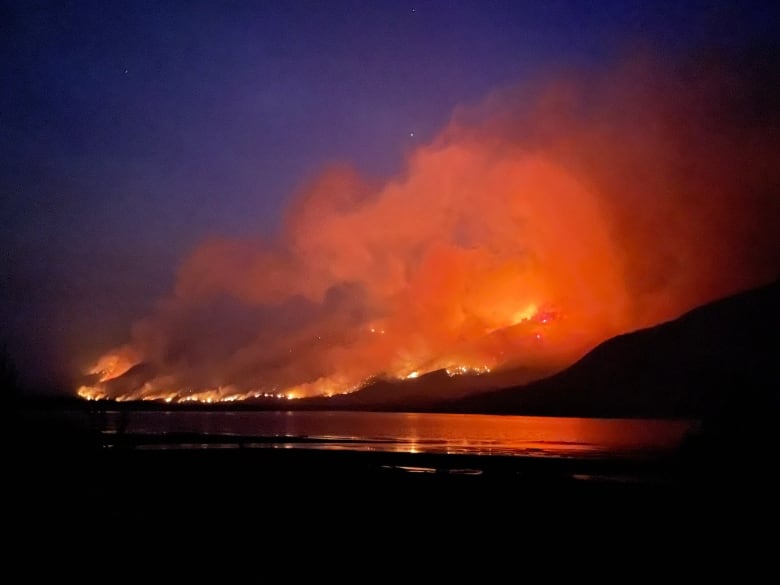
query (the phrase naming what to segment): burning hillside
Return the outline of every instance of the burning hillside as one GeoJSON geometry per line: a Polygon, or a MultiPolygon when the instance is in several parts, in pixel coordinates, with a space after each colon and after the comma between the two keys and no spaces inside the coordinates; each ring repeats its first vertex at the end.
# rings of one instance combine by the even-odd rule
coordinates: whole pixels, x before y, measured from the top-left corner
{"type": "Polygon", "coordinates": [[[607,337],[673,317],[695,305],[774,277],[780,256],[776,228],[780,223],[777,123],[763,117],[752,81],[718,66],[698,65],[692,70],[667,72],[647,61],[631,62],[600,78],[567,78],[493,96],[480,106],[459,112],[435,140],[410,152],[404,173],[383,182],[366,180],[346,164],[330,167],[301,189],[287,213],[282,231],[271,241],[225,237],[204,241],[181,266],[175,288],[149,316],[134,325],[129,343],[107,353],[88,369],[93,381],[77,390],[83,398],[221,401],[263,396],[294,398],[352,392],[372,380],[413,378],[441,368],[454,375],[518,366],[561,368],[607,337]]]}

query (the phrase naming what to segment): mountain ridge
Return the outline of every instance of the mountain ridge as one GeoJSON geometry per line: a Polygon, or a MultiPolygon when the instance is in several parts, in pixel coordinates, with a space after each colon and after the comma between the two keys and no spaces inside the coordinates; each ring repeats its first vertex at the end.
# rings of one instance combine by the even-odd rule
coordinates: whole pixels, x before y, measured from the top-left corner
{"type": "Polygon", "coordinates": [[[571,366],[547,378],[524,385],[490,391],[438,404],[436,408],[449,412],[460,412],[570,416],[656,417],[704,417],[738,400],[737,393],[764,395],[780,383],[780,280],[767,285],[732,295],[695,308],[675,319],[650,327],[611,338],[600,344],[571,366]]]}

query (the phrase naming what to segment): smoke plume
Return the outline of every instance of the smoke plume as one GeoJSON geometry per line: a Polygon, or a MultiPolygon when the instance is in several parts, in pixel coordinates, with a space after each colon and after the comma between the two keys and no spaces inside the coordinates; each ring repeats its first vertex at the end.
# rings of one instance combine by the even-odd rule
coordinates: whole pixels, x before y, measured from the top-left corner
{"type": "Polygon", "coordinates": [[[298,191],[285,216],[283,227],[273,241],[225,236],[204,241],[180,267],[175,288],[148,317],[135,324],[128,344],[106,354],[89,371],[101,380],[79,391],[86,397],[222,400],[269,394],[295,397],[352,391],[376,377],[405,378],[444,367],[455,373],[518,366],[563,367],[604,338],[672,318],[696,305],[777,277],[780,264],[780,159],[778,155],[777,82],[760,56],[736,63],[705,56],[671,68],[644,56],[625,60],[606,74],[563,74],[533,85],[497,92],[478,106],[459,110],[435,140],[410,152],[403,173],[383,182],[368,180],[347,164],[331,166],[298,191]]]}

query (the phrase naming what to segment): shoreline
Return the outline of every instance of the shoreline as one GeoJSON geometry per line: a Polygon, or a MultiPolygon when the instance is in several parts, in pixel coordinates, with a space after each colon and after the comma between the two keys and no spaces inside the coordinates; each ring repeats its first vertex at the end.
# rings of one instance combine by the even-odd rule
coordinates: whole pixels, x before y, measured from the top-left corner
{"type": "Polygon", "coordinates": [[[164,433],[142,436],[122,432],[107,438],[82,426],[52,425],[26,426],[24,417],[14,417],[4,442],[12,521],[50,526],[84,523],[94,527],[121,525],[129,521],[159,528],[193,521],[232,529],[251,523],[278,525],[280,511],[301,521],[353,522],[370,531],[374,521],[392,524],[417,522],[419,517],[480,519],[490,517],[520,524],[527,522],[529,514],[541,517],[550,512],[598,516],[598,520],[628,515],[652,523],[710,513],[713,499],[726,510],[759,505],[768,513],[776,509],[777,479],[773,479],[770,452],[744,452],[738,460],[701,436],[662,456],[551,456],[393,451],[378,443],[375,449],[353,449],[347,444],[321,449],[321,439],[286,437],[241,437],[196,433],[164,433]]]}
{"type": "Polygon", "coordinates": [[[261,530],[261,541],[273,544],[284,537],[295,539],[335,531],[358,538],[411,533],[476,542],[500,525],[526,530],[533,526],[549,529],[551,523],[577,530],[585,523],[637,533],[676,526],[686,529],[731,516],[772,518],[777,512],[777,480],[766,481],[744,466],[728,470],[728,461],[712,466],[682,455],[650,460],[442,454],[288,448],[181,449],[173,442],[163,449],[95,448],[94,444],[51,442],[52,435],[26,444],[18,441],[5,444],[10,457],[6,466],[10,530],[67,532],[75,526],[94,535],[164,535],[190,540],[196,534],[239,534],[248,529],[261,530]]]}

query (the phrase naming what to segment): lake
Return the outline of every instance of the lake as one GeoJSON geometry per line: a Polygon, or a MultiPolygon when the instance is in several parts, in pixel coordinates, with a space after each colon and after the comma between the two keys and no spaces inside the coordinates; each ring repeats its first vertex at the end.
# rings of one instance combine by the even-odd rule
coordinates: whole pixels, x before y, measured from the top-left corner
{"type": "Polygon", "coordinates": [[[663,497],[685,486],[686,477],[674,453],[698,423],[679,420],[603,419],[391,412],[204,410],[104,410],[90,406],[82,410],[22,412],[13,461],[7,471],[14,479],[15,501],[24,503],[26,513],[94,522],[152,522],[160,518],[223,522],[226,518],[263,524],[274,507],[340,520],[345,509],[362,519],[367,512],[387,523],[437,513],[449,518],[453,500],[458,501],[456,518],[515,514],[518,522],[529,513],[524,501],[581,504],[587,500],[597,507],[618,497],[663,497]],[[317,497],[301,498],[301,493],[313,493],[317,497]]]}
{"type": "Polygon", "coordinates": [[[106,446],[128,442],[142,449],[179,448],[220,448],[243,447],[286,449],[315,449],[411,453],[557,457],[617,457],[668,453],[677,448],[688,433],[696,428],[697,422],[680,420],[606,419],[459,414],[367,412],[275,411],[107,411],[91,415],[90,419],[82,422],[99,431],[106,446]]]}

